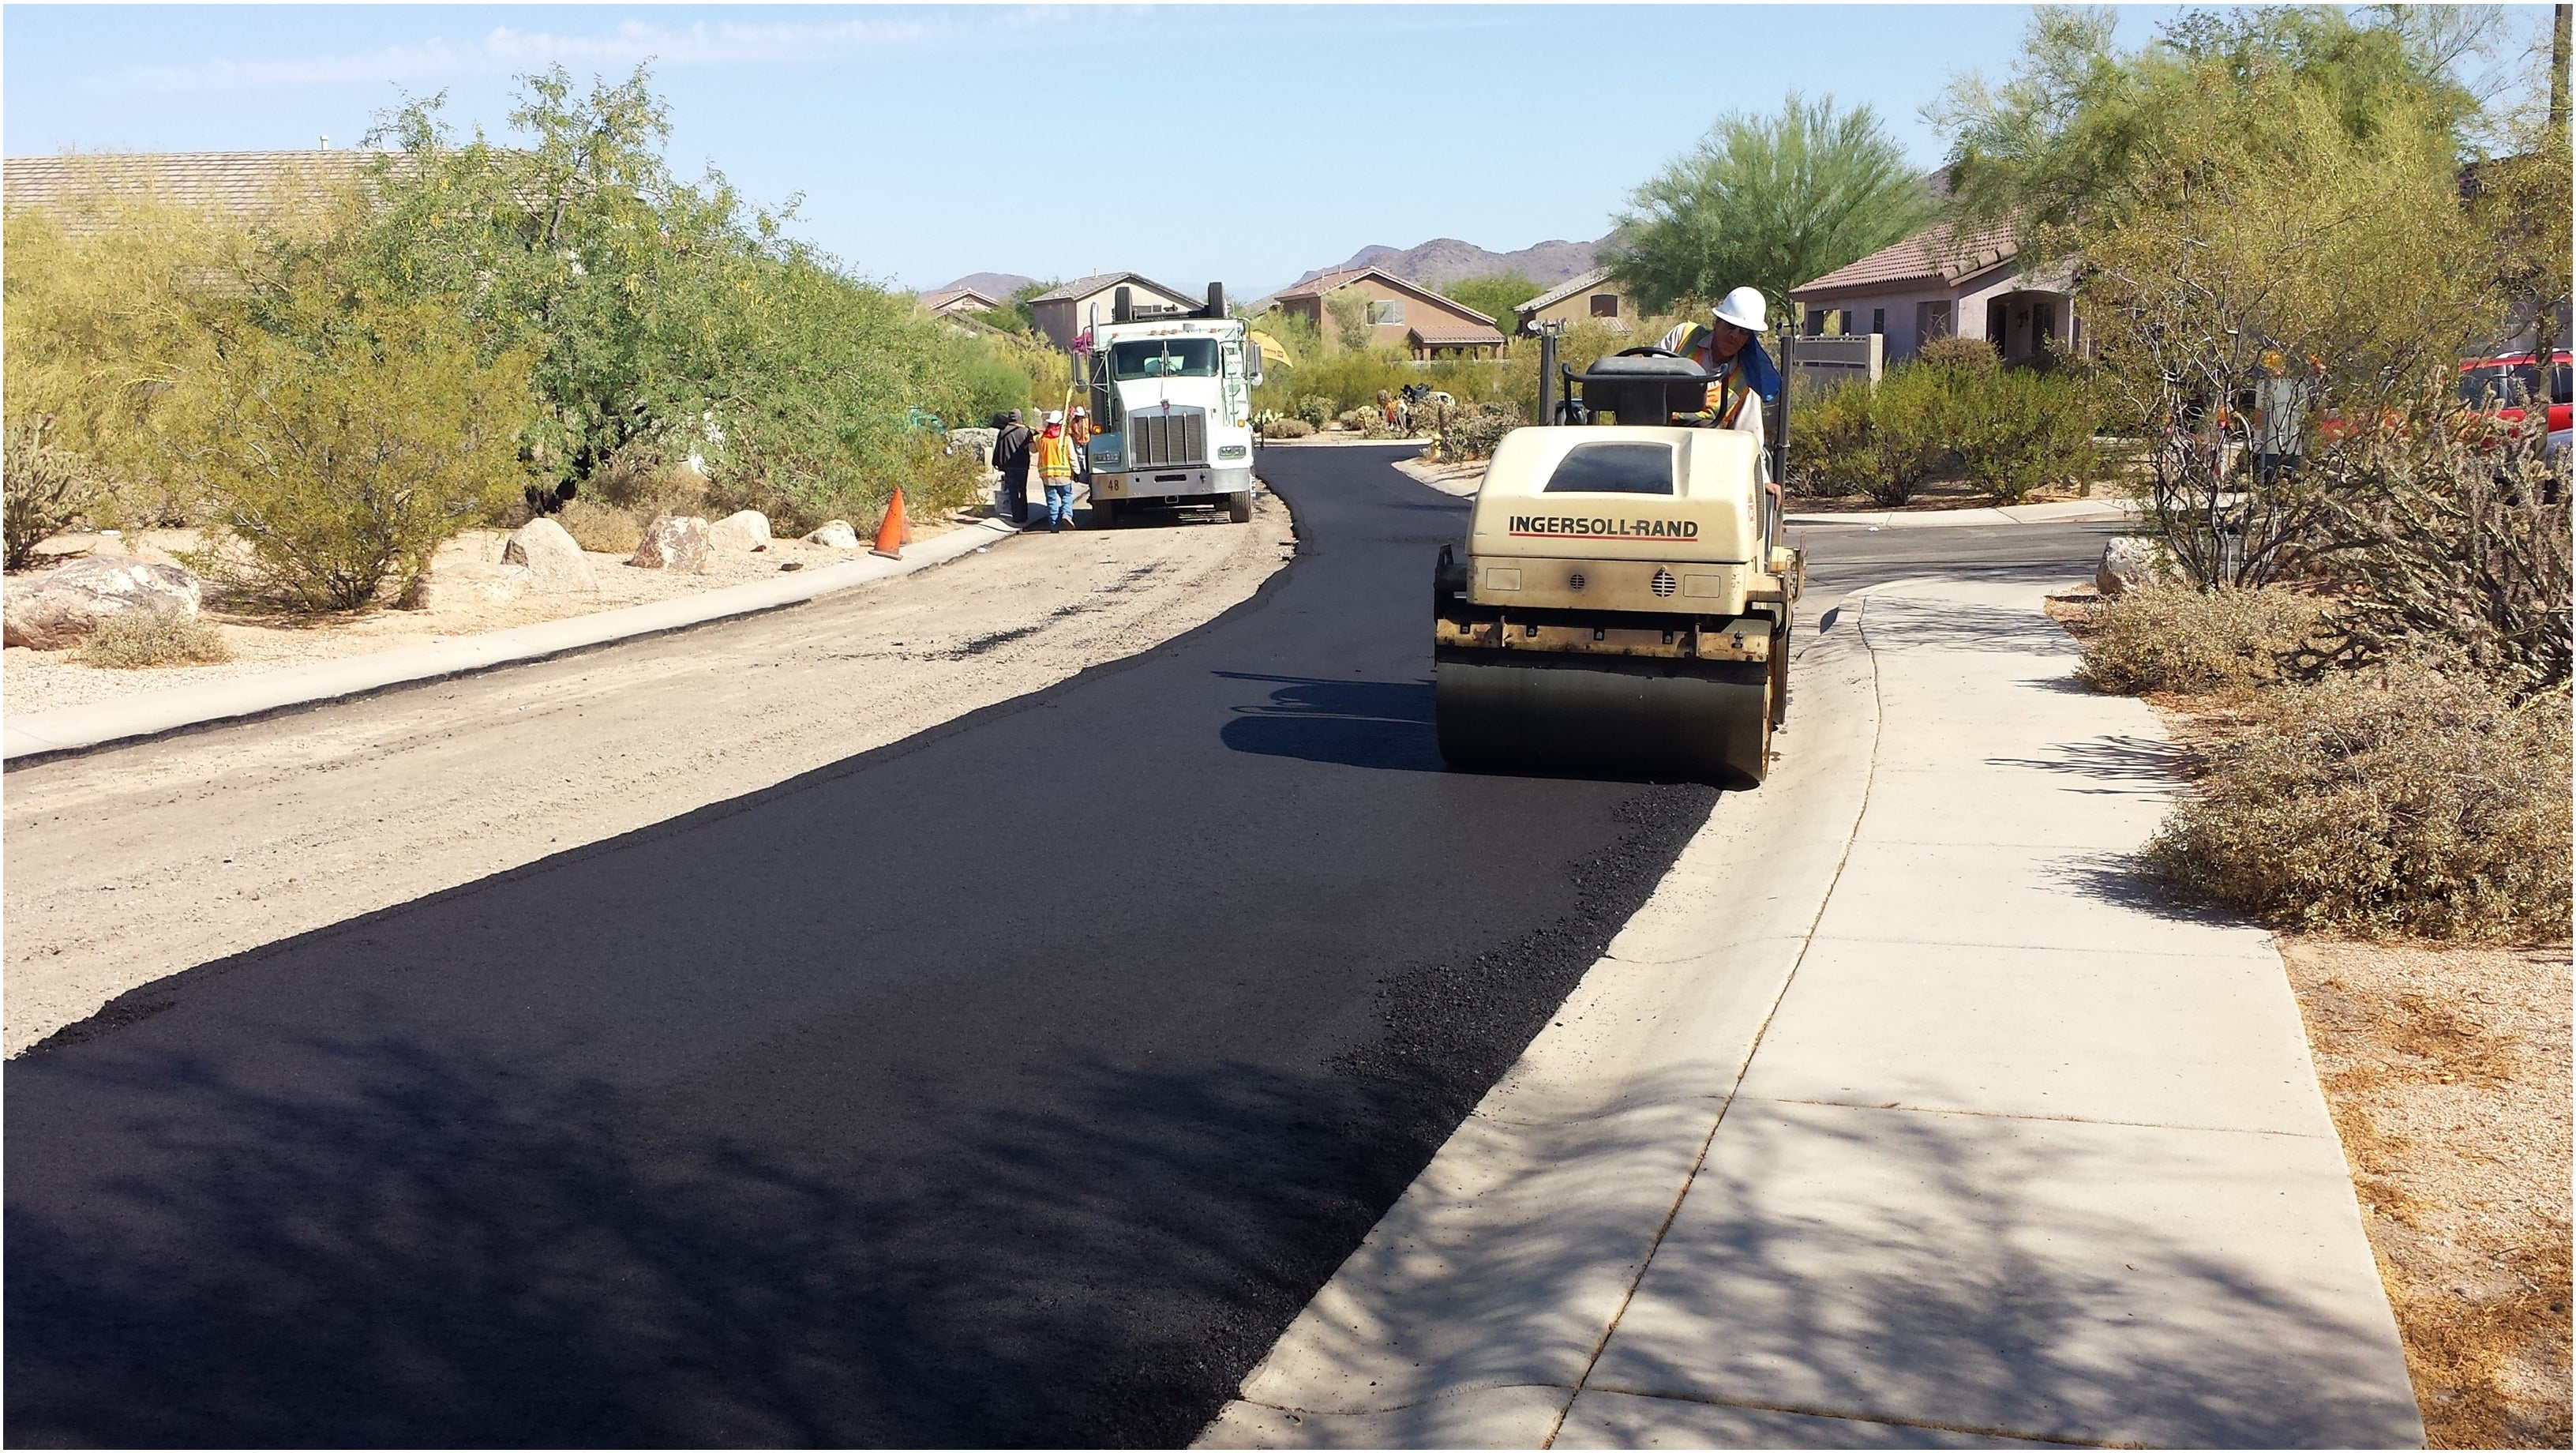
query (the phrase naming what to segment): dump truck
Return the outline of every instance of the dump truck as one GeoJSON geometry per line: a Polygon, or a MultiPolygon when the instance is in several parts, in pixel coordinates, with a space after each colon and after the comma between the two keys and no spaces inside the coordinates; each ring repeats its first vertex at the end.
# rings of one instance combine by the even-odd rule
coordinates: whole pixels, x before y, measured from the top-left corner
{"type": "Polygon", "coordinates": [[[1098,524],[1113,526],[1138,504],[1219,507],[1237,524],[1251,521],[1254,481],[1251,389],[1261,383],[1261,354],[1242,320],[1228,316],[1223,284],[1211,284],[1204,308],[1153,310],[1138,305],[1126,286],[1113,291],[1111,318],[1087,329],[1089,394],[1094,435],[1089,447],[1091,505],[1098,524]]]}
{"type": "Polygon", "coordinates": [[[1570,772],[1608,771],[1740,786],[1761,783],[1768,770],[1771,732],[1786,719],[1790,631],[1803,576],[1803,553],[1782,543],[1778,493],[1768,482],[1761,443],[1751,433],[1672,422],[1704,411],[1711,374],[1661,349],[1635,349],[1565,376],[1566,402],[1542,407],[1550,422],[1504,435],[1477,494],[1464,558],[1444,544],[1435,573],[1435,709],[1440,752],[1456,768],[1570,772]]]}

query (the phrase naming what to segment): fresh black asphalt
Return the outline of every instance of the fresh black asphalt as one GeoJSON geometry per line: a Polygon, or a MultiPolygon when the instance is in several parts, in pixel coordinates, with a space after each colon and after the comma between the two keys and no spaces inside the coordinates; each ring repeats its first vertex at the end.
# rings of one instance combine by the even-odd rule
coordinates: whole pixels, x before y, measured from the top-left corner
{"type": "Polygon", "coordinates": [[[1264,468],[1299,519],[1300,558],[1243,607],[1154,651],[733,802],[153,984],[6,1066],[6,1440],[21,1445],[1179,1444],[1195,1432],[1537,1029],[1713,807],[1706,787],[1445,773],[1431,738],[1427,616],[1432,555],[1464,532],[1465,505],[1397,476],[1385,450],[1274,450],[1264,468]]]}

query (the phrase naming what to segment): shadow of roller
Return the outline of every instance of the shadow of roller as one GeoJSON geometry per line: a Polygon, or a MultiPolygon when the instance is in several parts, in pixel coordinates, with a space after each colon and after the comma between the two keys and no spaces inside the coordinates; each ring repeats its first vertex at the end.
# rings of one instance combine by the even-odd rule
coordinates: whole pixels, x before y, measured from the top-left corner
{"type": "Polygon", "coordinates": [[[1554,775],[1586,770],[1685,779],[1727,786],[1759,785],[1768,766],[1768,669],[1760,663],[1701,663],[1685,669],[1661,660],[1613,658],[1578,661],[1532,655],[1508,665],[1440,659],[1435,667],[1435,707],[1440,753],[1454,767],[1487,770],[1540,769],[1554,775]]]}

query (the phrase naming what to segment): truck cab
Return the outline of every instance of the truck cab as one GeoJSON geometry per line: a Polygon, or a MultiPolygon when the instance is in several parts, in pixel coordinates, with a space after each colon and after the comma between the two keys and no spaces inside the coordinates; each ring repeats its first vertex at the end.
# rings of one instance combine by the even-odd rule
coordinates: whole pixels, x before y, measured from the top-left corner
{"type": "Polygon", "coordinates": [[[1205,309],[1145,315],[1125,302],[1122,288],[1112,320],[1089,329],[1088,379],[1094,435],[1089,447],[1091,504],[1100,523],[1112,524],[1137,504],[1224,508],[1235,523],[1249,522],[1254,483],[1251,390],[1261,379],[1261,358],[1244,321],[1225,315],[1222,285],[1216,285],[1205,309]]]}

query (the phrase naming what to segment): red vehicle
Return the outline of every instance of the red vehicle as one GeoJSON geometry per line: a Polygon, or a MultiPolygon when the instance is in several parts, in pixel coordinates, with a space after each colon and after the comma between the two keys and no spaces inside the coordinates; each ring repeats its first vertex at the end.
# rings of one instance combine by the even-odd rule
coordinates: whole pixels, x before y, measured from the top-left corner
{"type": "Polygon", "coordinates": [[[2522,354],[2464,361],[2460,367],[2459,394],[2466,408],[2507,424],[2520,424],[2533,407],[2545,408],[2548,454],[2554,457],[2568,448],[2570,437],[2571,360],[2568,350],[2552,352],[2545,370],[2537,354],[2522,354]]]}

